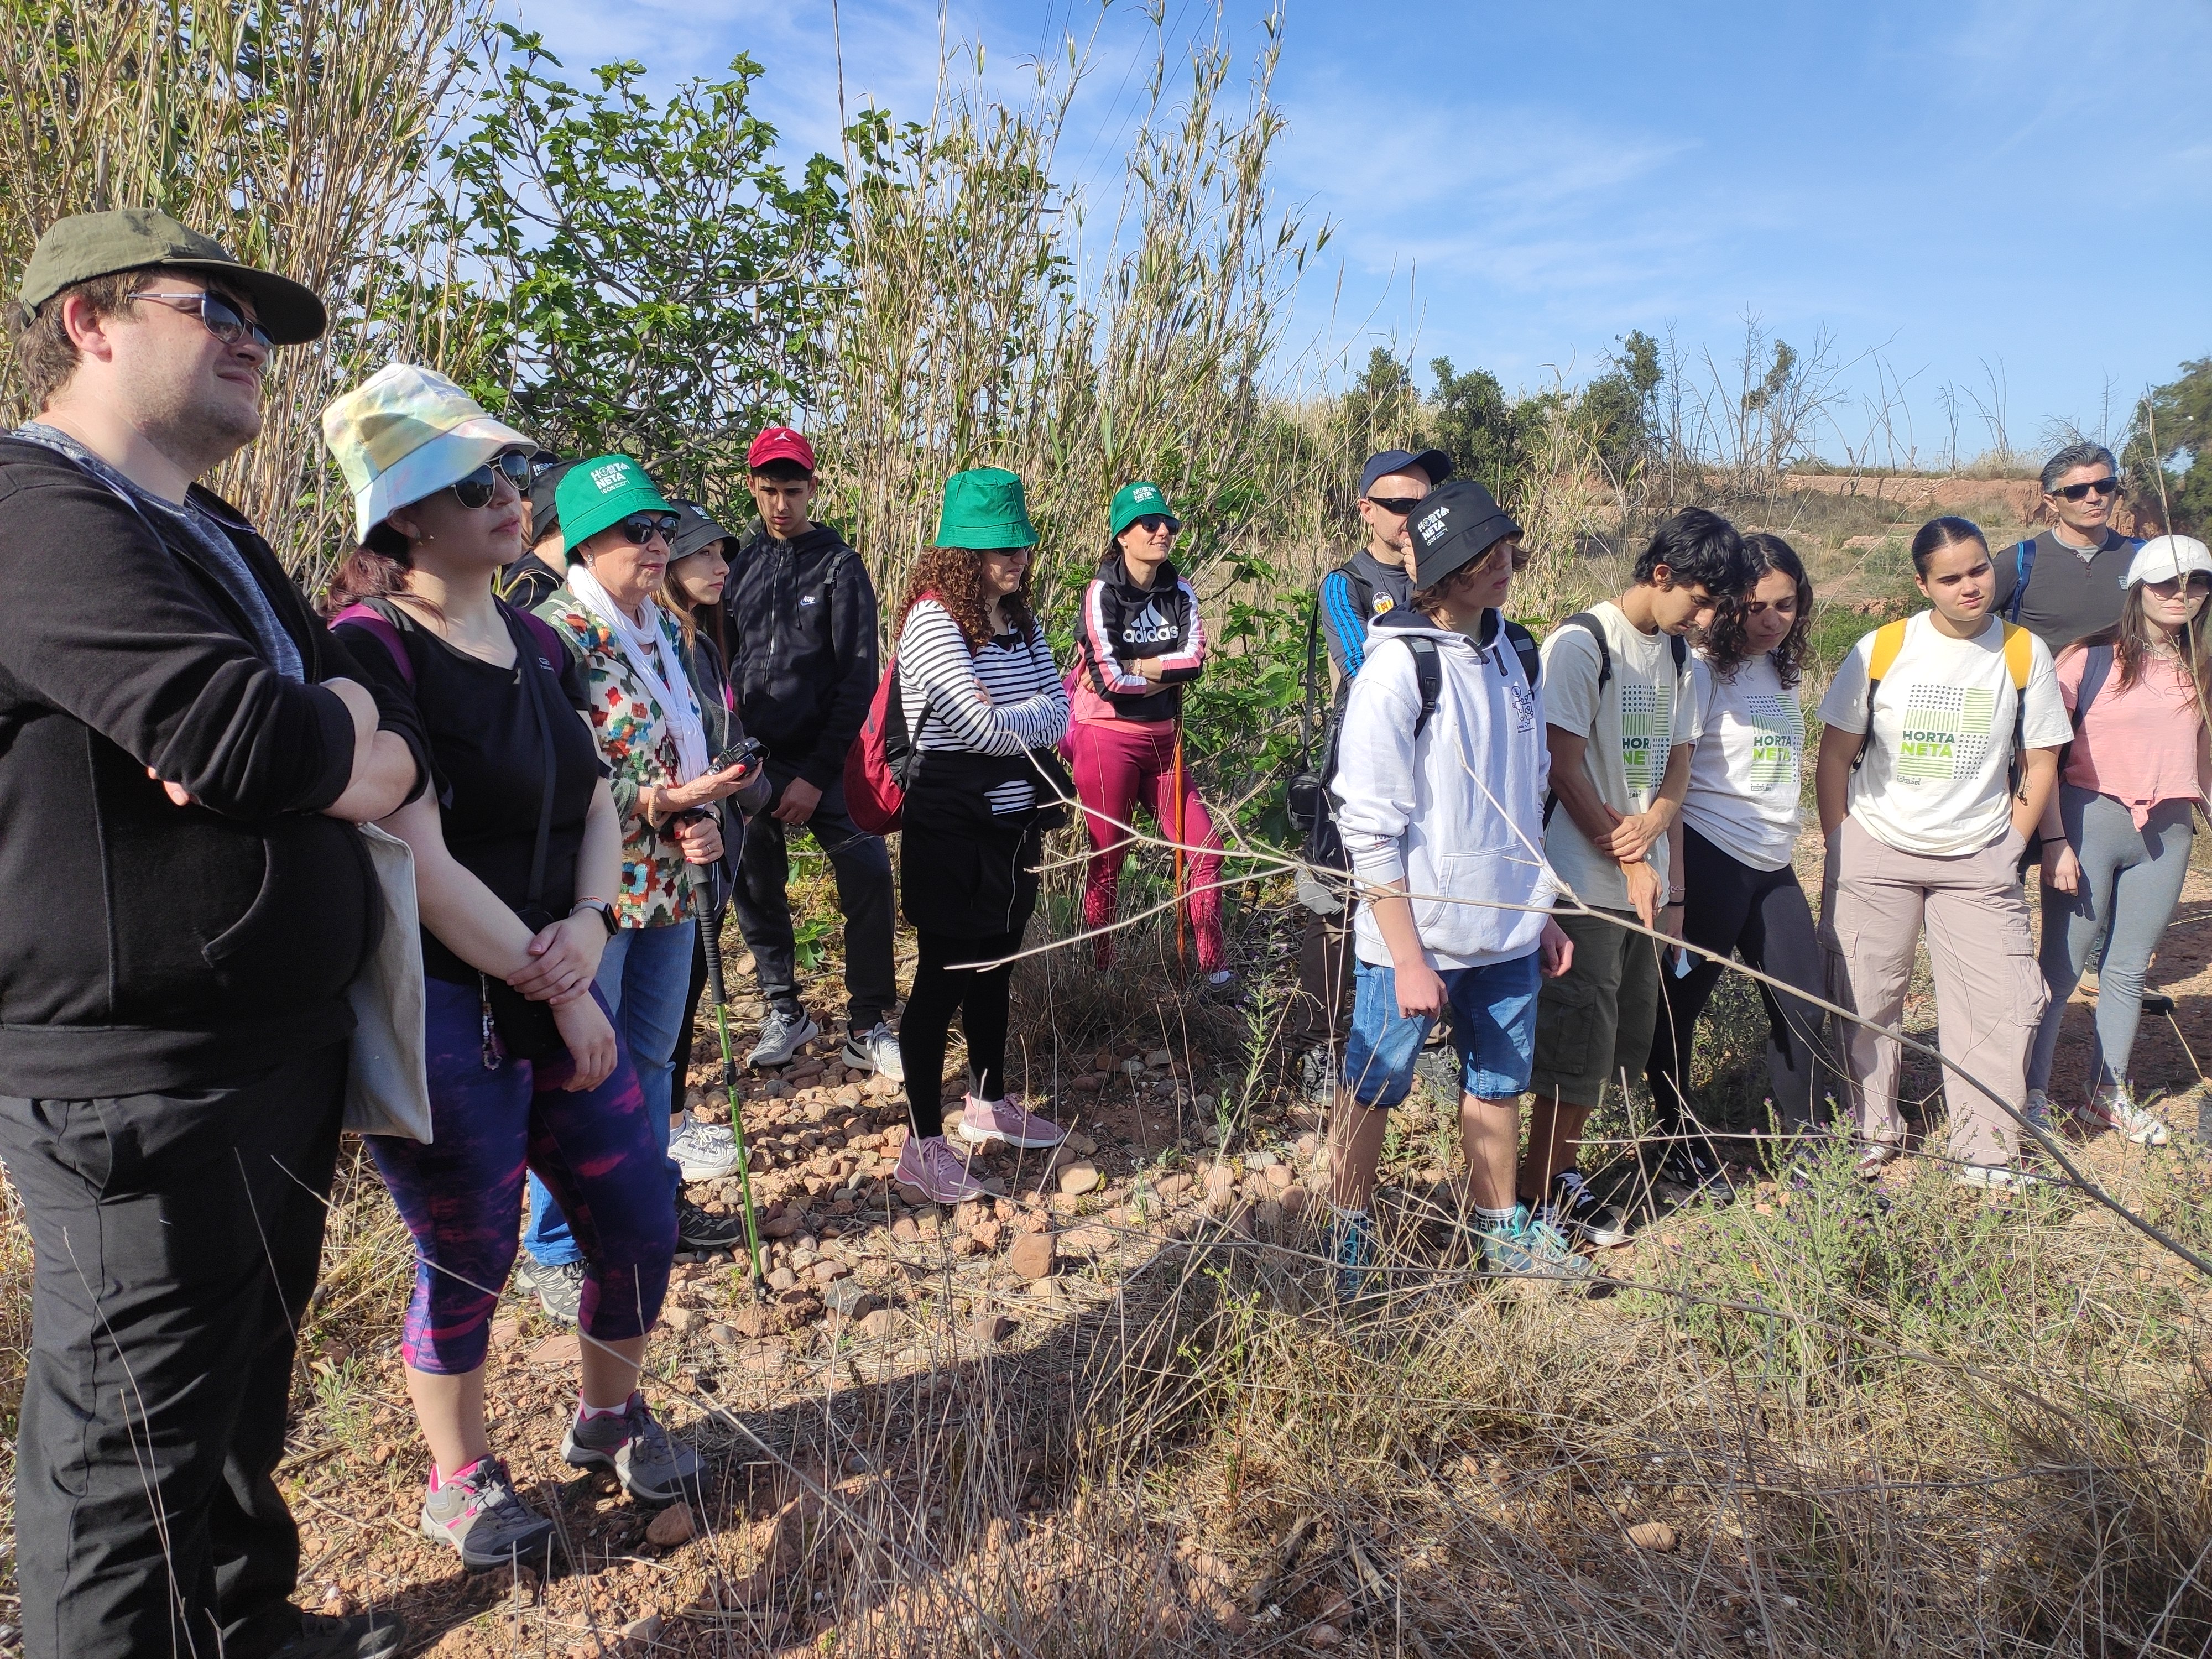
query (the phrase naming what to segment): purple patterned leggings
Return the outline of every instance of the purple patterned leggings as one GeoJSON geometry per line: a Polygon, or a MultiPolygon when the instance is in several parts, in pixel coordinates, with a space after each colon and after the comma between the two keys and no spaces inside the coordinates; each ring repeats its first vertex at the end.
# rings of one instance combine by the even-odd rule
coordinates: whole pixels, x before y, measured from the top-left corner
{"type": "Polygon", "coordinates": [[[676,1242],[676,1217],[667,1171],[627,1050],[598,1088],[574,1093],[562,1087],[573,1066],[565,1054],[540,1062],[507,1059],[491,1071],[483,1066],[477,987],[428,980],[427,1058],[434,1140],[428,1146],[403,1138],[368,1136],[368,1145],[417,1248],[417,1272],[402,1350],[408,1365],[431,1374],[463,1375],[484,1364],[491,1314],[516,1253],[525,1169],[535,1171],[558,1200],[583,1251],[587,1270],[580,1303],[580,1328],[603,1341],[631,1339],[648,1331],[660,1310],[676,1242]]]}

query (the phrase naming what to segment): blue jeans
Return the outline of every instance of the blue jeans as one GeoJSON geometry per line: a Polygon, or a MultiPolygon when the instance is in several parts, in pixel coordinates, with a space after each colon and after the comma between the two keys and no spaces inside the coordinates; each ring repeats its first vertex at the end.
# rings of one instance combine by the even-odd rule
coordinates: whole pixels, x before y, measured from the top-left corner
{"type": "MultiPolygon", "coordinates": [[[[696,923],[690,919],[674,925],[643,929],[623,928],[608,941],[595,981],[635,1066],[648,1123],[665,1163],[671,1205],[680,1185],[680,1170],[666,1156],[672,1093],[672,1056],[685,1007],[696,923]]],[[[585,1258],[554,1198],[533,1172],[529,1182],[531,1221],[524,1234],[523,1245],[535,1261],[550,1266],[580,1261],[585,1258]]]]}
{"type": "MultiPolygon", "coordinates": [[[[1531,1074],[1540,965],[1538,951],[1522,957],[1483,966],[1437,971],[1448,994],[1451,1038],[1462,1064],[1462,1089],[1480,1100],[1513,1100],[1527,1090],[1531,1074]]],[[[1356,963],[1354,1009],[1345,1052],[1345,1085],[1364,1106],[1389,1109],[1402,1102],[1412,1090],[1416,1059],[1436,1018],[1404,1017],[1398,1008],[1393,969],[1359,962],[1356,963]]]]}

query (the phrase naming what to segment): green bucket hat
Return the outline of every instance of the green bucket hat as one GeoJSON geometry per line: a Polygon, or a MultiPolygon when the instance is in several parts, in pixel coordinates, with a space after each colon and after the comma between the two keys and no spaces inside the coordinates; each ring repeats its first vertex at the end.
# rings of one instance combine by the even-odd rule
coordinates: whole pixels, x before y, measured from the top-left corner
{"type": "Polygon", "coordinates": [[[951,475],[945,484],[943,506],[935,542],[936,546],[981,550],[996,550],[1036,546],[1039,539],[1027,514],[1023,485],[1018,475],[1004,469],[986,466],[951,475]]]}
{"type": "Polygon", "coordinates": [[[556,511],[570,549],[577,548],[590,537],[635,513],[673,511],[655,485],[632,458],[617,453],[592,458],[574,464],[562,478],[556,494],[556,511]]]}
{"type": "Polygon", "coordinates": [[[1113,496],[1109,511],[1109,536],[1119,537],[1134,520],[1152,514],[1167,517],[1172,528],[1179,529],[1181,525],[1161,489],[1154,483],[1140,481],[1123,484],[1113,496]]]}

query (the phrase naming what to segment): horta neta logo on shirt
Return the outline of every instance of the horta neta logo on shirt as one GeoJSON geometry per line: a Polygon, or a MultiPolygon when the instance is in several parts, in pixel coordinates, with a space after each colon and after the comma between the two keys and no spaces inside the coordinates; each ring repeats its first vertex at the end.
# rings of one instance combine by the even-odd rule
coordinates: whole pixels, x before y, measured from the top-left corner
{"type": "Polygon", "coordinates": [[[1748,787],[1761,792],[1781,787],[1796,788],[1800,781],[1799,756],[1803,742],[1802,713],[1795,697],[1753,693],[1743,700],[1753,727],[1747,781],[1748,787]]]}
{"type": "Polygon", "coordinates": [[[1650,685],[1624,682],[1620,688],[1621,731],[1620,747],[1626,778],[1631,792],[1642,795],[1656,790],[1662,780],[1670,744],[1674,686],[1671,677],[1650,685]]]}
{"type": "Polygon", "coordinates": [[[1986,688],[1965,689],[1923,683],[1910,687],[1893,775],[1902,781],[1948,781],[1978,767],[1987,754],[1994,723],[1996,694],[1986,688]]]}

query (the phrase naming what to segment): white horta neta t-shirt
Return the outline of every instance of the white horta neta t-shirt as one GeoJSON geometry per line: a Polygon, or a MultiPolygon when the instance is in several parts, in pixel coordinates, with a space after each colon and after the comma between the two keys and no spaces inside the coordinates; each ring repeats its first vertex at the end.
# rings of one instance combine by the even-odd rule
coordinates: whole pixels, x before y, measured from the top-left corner
{"type": "Polygon", "coordinates": [[[1739,664],[1732,678],[1723,679],[1701,653],[1692,659],[1692,702],[1698,736],[1681,815],[1685,823],[1729,856],[1755,869],[1771,872],[1789,865],[1800,827],[1804,721],[1796,687],[1784,687],[1769,656],[1763,654],[1739,664]]]}
{"type": "MultiPolygon", "coordinates": [[[[1899,850],[1934,857],[1958,856],[1981,850],[2002,838],[2010,826],[2008,774],[2018,696],[2004,659],[2004,624],[1994,616],[1975,638],[1960,641],[1936,630],[1929,611],[1909,618],[1903,647],[1875,691],[1872,739],[1849,784],[1848,810],[1875,838],[1899,850]]],[[[2046,646],[2033,641],[2023,739],[2026,748],[2058,748],[2071,738],[2071,726],[2046,646]]],[[[1867,688],[1875,635],[1869,632],[1847,654],[1819,706],[1820,720],[1847,733],[1867,731],[1867,688]]]]}

